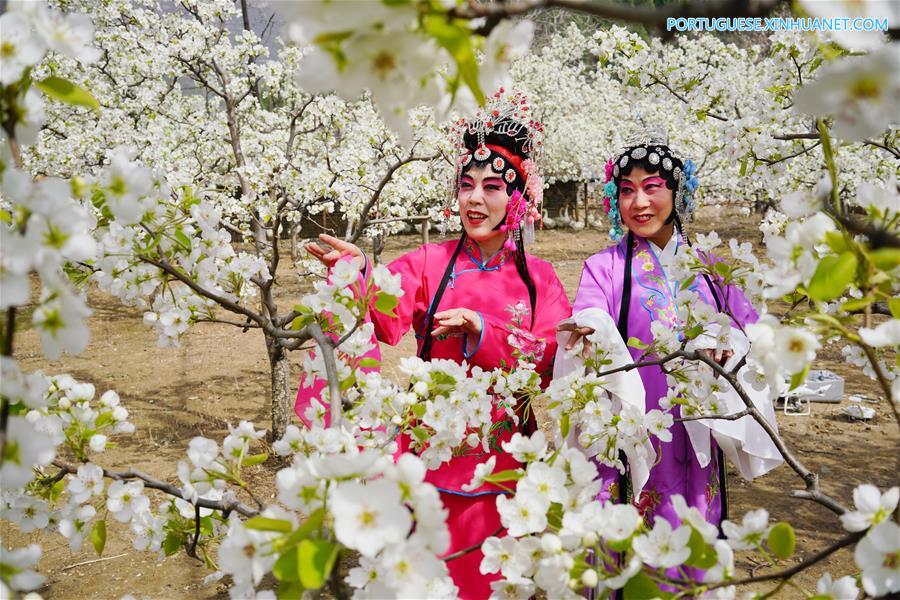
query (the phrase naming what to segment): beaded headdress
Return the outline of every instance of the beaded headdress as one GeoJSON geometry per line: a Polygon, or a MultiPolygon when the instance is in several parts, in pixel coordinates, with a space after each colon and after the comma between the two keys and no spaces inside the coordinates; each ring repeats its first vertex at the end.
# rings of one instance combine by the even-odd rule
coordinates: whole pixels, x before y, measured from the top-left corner
{"type": "Polygon", "coordinates": [[[623,149],[616,158],[609,159],[605,166],[604,208],[612,223],[609,234],[612,239],[617,241],[622,238],[623,232],[618,200],[618,183],[620,174],[631,162],[644,160],[658,169],[661,175],[672,177],[676,183],[674,198],[674,206],[676,213],[682,221],[690,221],[695,207],[693,195],[697,188],[696,167],[691,159],[684,160],[670,147],[664,130],[656,129],[646,129],[627,138],[623,149]]]}
{"type": "Polygon", "coordinates": [[[524,193],[513,193],[507,206],[507,218],[500,228],[509,234],[505,246],[512,251],[516,239],[522,239],[525,244],[534,240],[534,223],[541,218],[540,206],[543,198],[543,182],[537,167],[542,148],[543,125],[532,118],[527,99],[522,91],[510,91],[500,88],[497,92],[487,98],[485,106],[477,111],[473,117],[457,121],[452,128],[453,149],[455,154],[455,168],[454,181],[444,215],[449,217],[449,206],[456,198],[464,169],[473,161],[486,162],[510,185],[518,179],[524,183],[524,193]],[[521,154],[491,141],[506,138],[521,154]],[[466,144],[466,137],[476,140],[475,149],[470,149],[466,144]]]}

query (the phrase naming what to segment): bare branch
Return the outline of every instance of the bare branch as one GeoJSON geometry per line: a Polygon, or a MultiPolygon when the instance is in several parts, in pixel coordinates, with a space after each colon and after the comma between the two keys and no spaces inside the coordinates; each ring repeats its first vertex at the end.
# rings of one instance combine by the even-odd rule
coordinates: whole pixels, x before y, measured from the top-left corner
{"type": "MultiPolygon", "coordinates": [[[[184,499],[180,489],[150,476],[138,470],[131,468],[125,471],[113,471],[103,468],[103,476],[115,480],[140,480],[144,482],[145,487],[158,490],[175,497],[184,499]]],[[[198,498],[194,505],[200,508],[205,508],[225,512],[235,511],[246,517],[257,516],[260,512],[238,501],[218,501],[202,498],[198,498]]],[[[55,459],[52,464],[67,473],[77,473],[77,467],[55,459]]]]}
{"type": "Polygon", "coordinates": [[[342,404],[340,392],[340,386],[337,376],[337,369],[334,356],[334,342],[324,334],[318,323],[311,323],[307,328],[310,334],[316,341],[320,347],[328,381],[330,406],[330,423],[331,427],[338,427],[342,419],[342,404]]]}
{"type": "Polygon", "coordinates": [[[384,188],[390,181],[393,175],[398,169],[406,164],[417,161],[429,161],[438,158],[441,154],[436,154],[428,156],[415,156],[411,154],[408,157],[393,164],[388,170],[383,177],[374,193],[362,210],[360,214],[360,220],[353,235],[347,241],[352,243],[356,243],[369,223],[369,218],[368,213],[378,200],[384,188]]]}
{"type": "Polygon", "coordinates": [[[866,531],[850,533],[849,534],[794,566],[783,571],[736,580],[728,580],[708,587],[707,590],[711,590],[723,587],[742,585],[767,581],[780,580],[787,580],[800,572],[805,570],[823,560],[835,552],[857,542],[865,535],[866,531]]]}
{"type": "Polygon", "coordinates": [[[647,366],[661,366],[678,358],[701,362],[707,365],[716,373],[727,381],[744,403],[746,415],[752,418],[759,424],[770,438],[787,464],[801,477],[806,485],[806,491],[794,492],[791,496],[812,500],[840,515],[845,513],[847,509],[838,502],[822,492],[819,487],[818,474],[812,472],[795,457],[773,427],[757,409],[738,381],[735,374],[728,371],[705,353],[697,351],[678,350],[656,360],[637,362],[617,368],[598,372],[598,377],[647,366]]]}

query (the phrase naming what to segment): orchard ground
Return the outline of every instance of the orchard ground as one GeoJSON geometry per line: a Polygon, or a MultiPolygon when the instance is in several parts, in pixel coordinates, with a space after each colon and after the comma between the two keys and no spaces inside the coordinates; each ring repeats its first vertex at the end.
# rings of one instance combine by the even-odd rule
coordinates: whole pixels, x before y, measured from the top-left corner
{"type": "MultiPolygon", "coordinates": [[[[226,423],[245,419],[267,428],[270,417],[268,364],[262,334],[225,325],[204,323],[194,326],[178,349],[157,349],[155,333],[142,322],[142,311],[121,306],[116,299],[91,290],[90,296],[92,341],[84,354],[48,364],[41,354],[37,333],[25,326],[17,336],[17,355],[23,370],[41,369],[47,375],[66,372],[97,387],[98,395],[109,388],[118,391],[137,428],[135,435],[121,437],[118,445],[99,456],[97,462],[110,469],[136,468],[177,485],[176,462],[185,459],[190,438],[201,435],[220,441],[227,433],[226,423]]],[[[38,567],[48,580],[38,592],[46,598],[119,598],[128,592],[138,598],[227,598],[226,585],[201,583],[208,571],[203,564],[181,552],[159,563],[156,554],[132,550],[130,530],[110,519],[107,546],[100,561],[87,540],[79,552],[71,553],[66,539],[57,534],[37,535],[44,551],[38,567]]],[[[820,475],[823,491],[851,506],[852,489],[860,483],[871,482],[883,489],[895,484],[897,463],[891,438],[897,430],[885,400],[880,399],[872,422],[849,422],[839,415],[839,404],[813,404],[811,416],[778,416],[780,431],[798,458],[820,475]]],[[[798,551],[779,568],[787,568],[841,536],[839,520],[826,509],[809,501],[788,498],[788,491],[802,488],[802,481],[785,465],[752,483],[741,480],[729,466],[731,517],[739,520],[750,507],[765,507],[774,521],[788,520],[797,530],[798,551]]],[[[553,264],[571,299],[575,295],[584,259],[610,244],[604,231],[542,231],[530,251],[553,264]]],[[[730,209],[708,209],[688,229],[695,233],[715,229],[725,242],[732,237],[761,249],[758,216],[743,216],[730,209]]],[[[814,367],[831,369],[845,378],[845,393],[879,397],[875,383],[844,361],[838,347],[830,346],[820,352],[814,367]]],[[[796,583],[813,592],[817,578],[827,569],[836,577],[855,572],[851,551],[845,549],[797,577],[796,583]]],[[[246,470],[249,480],[257,485],[263,501],[274,501],[274,474],[282,462],[275,456],[265,464],[246,470]]],[[[287,261],[282,261],[280,305],[289,306],[304,292],[304,286],[287,261]]],[[[414,338],[408,334],[397,348],[384,347],[384,372],[399,379],[398,358],[415,353],[414,338]]],[[[416,235],[389,238],[383,257],[386,262],[419,245],[416,235]]],[[[2,536],[6,545],[20,546],[30,539],[3,520],[2,536]]],[[[738,576],[765,573],[742,552],[736,556],[738,576]]],[[[799,592],[785,587],[779,597],[801,597],[799,592]]],[[[299,376],[299,355],[293,355],[294,377],[299,376]]],[[[786,308],[772,304],[773,313],[786,308]]],[[[97,518],[103,518],[106,509],[99,509],[97,518]]],[[[153,491],[154,503],[161,497],[153,491]]]]}

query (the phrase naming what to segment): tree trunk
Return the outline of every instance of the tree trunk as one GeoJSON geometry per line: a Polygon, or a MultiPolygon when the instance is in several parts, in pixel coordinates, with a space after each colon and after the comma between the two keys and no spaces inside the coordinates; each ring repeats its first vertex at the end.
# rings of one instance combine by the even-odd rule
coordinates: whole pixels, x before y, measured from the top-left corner
{"type": "Polygon", "coordinates": [[[283,436],[287,426],[292,422],[294,413],[293,408],[294,403],[292,395],[293,383],[290,373],[290,365],[287,353],[281,346],[276,339],[267,337],[266,340],[268,356],[270,364],[272,411],[272,425],[270,435],[270,440],[275,441],[283,436]]]}

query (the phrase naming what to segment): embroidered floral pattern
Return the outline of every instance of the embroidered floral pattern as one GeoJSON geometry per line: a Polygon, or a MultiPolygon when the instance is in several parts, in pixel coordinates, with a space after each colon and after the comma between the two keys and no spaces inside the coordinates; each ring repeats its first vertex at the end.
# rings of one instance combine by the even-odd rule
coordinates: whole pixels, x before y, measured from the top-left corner
{"type": "Polygon", "coordinates": [[[652,516],[659,504],[661,499],[660,494],[654,489],[646,488],[641,491],[639,498],[633,504],[638,510],[641,516],[649,523],[650,519],[648,517],[652,516]]]}
{"type": "Polygon", "coordinates": [[[511,313],[511,323],[506,327],[510,332],[507,338],[507,342],[514,350],[513,355],[517,362],[528,362],[536,365],[542,360],[546,346],[546,341],[541,338],[537,338],[532,332],[525,328],[524,322],[530,312],[525,300],[519,300],[516,304],[507,306],[506,311],[511,313]]]}

